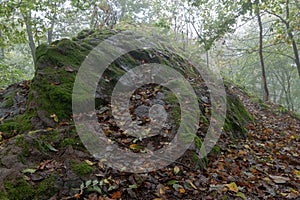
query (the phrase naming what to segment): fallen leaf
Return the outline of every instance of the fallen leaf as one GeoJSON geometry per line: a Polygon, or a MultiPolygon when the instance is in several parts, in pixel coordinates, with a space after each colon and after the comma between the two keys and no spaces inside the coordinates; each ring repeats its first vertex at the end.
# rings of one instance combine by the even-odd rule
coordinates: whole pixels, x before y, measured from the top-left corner
{"type": "Polygon", "coordinates": [[[116,199],[121,198],[122,194],[122,192],[120,191],[116,191],[118,192],[114,192],[112,195],[112,199],[116,199]]]}
{"type": "Polygon", "coordinates": [[[236,195],[236,197],[239,197],[243,199],[243,200],[247,200],[247,199],[244,193],[240,192],[239,191],[236,195]]]}
{"type": "Polygon", "coordinates": [[[238,154],[239,156],[243,156],[247,155],[247,152],[243,151],[244,150],[239,150],[238,154]]]}
{"type": "Polygon", "coordinates": [[[59,151],[50,144],[46,142],[44,142],[45,146],[51,151],[56,152],[59,151]]]}
{"type": "Polygon", "coordinates": [[[129,188],[133,188],[134,189],[138,188],[138,186],[134,184],[133,185],[129,185],[129,188]]]}
{"type": "Polygon", "coordinates": [[[74,72],[75,71],[74,68],[73,68],[70,66],[65,66],[64,69],[65,71],[70,72],[74,72]]]}
{"type": "Polygon", "coordinates": [[[166,194],[165,193],[164,189],[162,188],[159,189],[159,194],[162,195],[166,194]]]}
{"type": "Polygon", "coordinates": [[[269,175],[270,178],[277,184],[283,184],[290,180],[288,177],[277,176],[269,175]]]}
{"type": "Polygon", "coordinates": [[[191,182],[189,182],[192,187],[196,190],[197,190],[197,187],[192,183],[194,182],[189,181],[191,182]]]}
{"type": "Polygon", "coordinates": [[[55,114],[53,114],[50,116],[57,124],[59,120],[58,119],[57,115],[55,114]]]}
{"type": "Polygon", "coordinates": [[[96,162],[88,161],[90,160],[85,160],[86,163],[90,166],[92,166],[96,164],[96,162]]]}
{"type": "Polygon", "coordinates": [[[180,172],[180,168],[177,166],[175,166],[174,169],[174,173],[177,174],[180,172]]]}
{"type": "Polygon", "coordinates": [[[25,173],[23,174],[28,173],[33,174],[34,173],[38,170],[36,169],[32,169],[28,168],[23,170],[22,169],[22,173],[25,173]]]}
{"type": "Polygon", "coordinates": [[[78,194],[78,193],[74,195],[75,199],[78,200],[80,199],[81,195],[82,194],[78,194]]]}
{"type": "Polygon", "coordinates": [[[186,192],[184,188],[179,188],[179,192],[181,193],[185,193],[186,192]]]}
{"type": "Polygon", "coordinates": [[[226,188],[227,186],[229,190],[234,192],[237,193],[238,192],[238,188],[235,182],[233,182],[229,184],[225,184],[226,188]]]}
{"type": "Polygon", "coordinates": [[[293,173],[296,175],[297,179],[300,179],[300,171],[296,170],[295,169],[293,173]]]}
{"type": "Polygon", "coordinates": [[[167,184],[169,185],[173,185],[177,183],[177,181],[175,180],[170,180],[170,182],[169,180],[167,184]]]}

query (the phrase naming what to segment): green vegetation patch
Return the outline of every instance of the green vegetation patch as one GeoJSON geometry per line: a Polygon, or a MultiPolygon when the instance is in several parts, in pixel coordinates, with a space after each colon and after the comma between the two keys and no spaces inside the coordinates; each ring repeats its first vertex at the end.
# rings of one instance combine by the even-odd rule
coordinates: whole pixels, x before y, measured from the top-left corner
{"type": "Polygon", "coordinates": [[[18,116],[13,119],[15,120],[8,120],[4,122],[4,123],[0,125],[0,132],[5,132],[7,133],[7,137],[9,138],[17,134],[18,133],[23,133],[23,132],[31,130],[32,128],[31,120],[34,115],[35,114],[25,113],[23,114],[18,116]]]}
{"type": "Polygon", "coordinates": [[[246,137],[246,130],[244,127],[247,123],[252,122],[253,122],[253,118],[248,112],[243,104],[238,97],[230,94],[227,94],[227,111],[225,121],[225,123],[223,127],[226,132],[231,133],[234,138],[242,138],[246,137]]]}
{"type": "Polygon", "coordinates": [[[78,163],[74,162],[71,162],[71,166],[73,171],[77,174],[82,176],[87,175],[92,173],[93,169],[91,166],[90,166],[85,162],[78,163]]]}
{"type": "Polygon", "coordinates": [[[17,200],[26,199],[34,199],[35,194],[35,190],[33,186],[28,183],[27,181],[22,178],[20,178],[14,183],[10,181],[8,181],[4,182],[4,187],[6,191],[6,192],[3,196],[8,199],[13,199],[17,200]]]}
{"type": "Polygon", "coordinates": [[[52,174],[47,178],[42,181],[35,186],[32,185],[23,178],[19,178],[19,179],[13,182],[14,181],[5,181],[4,184],[4,191],[0,192],[0,199],[3,200],[24,200],[30,200],[35,199],[33,200],[45,199],[50,196],[53,196],[58,190],[58,188],[55,188],[54,184],[55,178],[56,177],[52,174]]]}

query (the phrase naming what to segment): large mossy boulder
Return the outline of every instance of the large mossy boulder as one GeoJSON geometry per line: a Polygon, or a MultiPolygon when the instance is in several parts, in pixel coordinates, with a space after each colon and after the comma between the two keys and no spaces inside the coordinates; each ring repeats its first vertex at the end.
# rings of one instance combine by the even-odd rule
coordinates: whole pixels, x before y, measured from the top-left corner
{"type": "MultiPolygon", "coordinates": [[[[58,193],[63,196],[74,195],[72,188],[79,187],[81,180],[86,180],[92,173],[94,169],[81,160],[89,156],[76,133],[72,117],[72,95],[74,82],[78,71],[83,61],[93,48],[105,39],[120,32],[120,30],[85,30],[72,39],[64,39],[54,42],[50,45],[41,45],[36,50],[37,63],[34,77],[32,81],[12,86],[0,93],[0,134],[1,147],[0,152],[0,177],[1,189],[0,198],[5,199],[12,195],[25,195],[27,199],[49,198],[58,193]],[[33,173],[32,168],[41,170],[41,162],[50,162],[53,168],[59,168],[58,162],[64,163],[64,167],[71,171],[65,174],[61,171],[47,174],[36,174],[27,178],[22,175],[33,173]],[[32,180],[29,184],[25,178],[32,180]],[[13,178],[8,174],[14,174],[13,178]]],[[[189,80],[196,92],[201,112],[198,145],[201,137],[200,131],[205,132],[209,123],[210,115],[210,98],[208,89],[200,75],[191,67],[189,62],[175,54],[167,51],[163,52],[152,49],[130,52],[117,59],[106,70],[99,82],[95,96],[96,108],[103,109],[109,107],[110,97],[113,88],[119,78],[129,70],[143,63],[159,63],[167,65],[178,71],[189,80]]],[[[253,120],[239,99],[231,90],[227,88],[227,115],[224,126],[224,131],[233,137],[246,137],[246,132],[244,125],[253,120]]],[[[150,102],[159,102],[166,107],[170,107],[170,131],[176,132],[180,118],[180,108],[175,96],[171,92],[150,84],[143,88],[135,94],[135,102],[139,104],[149,91],[154,94],[150,102]]],[[[148,118],[143,118],[148,106],[135,106],[132,112],[133,118],[141,118],[141,123],[146,123],[148,118]]],[[[164,140],[172,139],[165,136],[157,139],[153,146],[164,140]]],[[[99,117],[104,120],[111,115],[100,113],[99,117]]],[[[114,134],[110,133],[111,140],[118,139],[114,134]]],[[[139,145],[147,145],[145,141],[139,145]]]]}

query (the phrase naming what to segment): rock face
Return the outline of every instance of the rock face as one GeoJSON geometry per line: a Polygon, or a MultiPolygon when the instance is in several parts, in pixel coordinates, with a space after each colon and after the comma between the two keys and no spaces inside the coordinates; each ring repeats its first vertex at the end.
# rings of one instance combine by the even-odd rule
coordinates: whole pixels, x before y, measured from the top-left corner
{"type": "MultiPolygon", "coordinates": [[[[40,45],[36,51],[37,63],[35,75],[33,81],[17,84],[9,87],[0,93],[0,140],[1,144],[0,153],[0,190],[1,188],[0,199],[8,199],[9,195],[21,199],[59,199],[66,196],[73,196],[76,192],[71,188],[78,188],[83,180],[87,180],[99,173],[98,169],[87,164],[83,159],[93,159],[85,149],[76,133],[72,119],[72,94],[75,77],[83,61],[91,50],[103,40],[119,32],[115,30],[91,31],[83,31],[76,37],[72,39],[64,39],[54,42],[50,45],[40,45]]],[[[199,107],[202,112],[199,124],[201,124],[199,132],[206,130],[209,122],[210,114],[210,97],[205,83],[195,71],[191,70],[188,62],[169,52],[162,52],[155,50],[142,50],[131,52],[123,56],[110,65],[99,82],[95,96],[96,107],[100,110],[98,114],[99,122],[106,123],[111,119],[111,115],[109,105],[112,89],[119,77],[130,69],[143,63],[164,63],[179,71],[185,76],[197,81],[193,85],[198,98],[199,107]]],[[[174,96],[168,91],[155,85],[149,85],[135,92],[131,99],[130,106],[132,119],[137,120],[140,125],[148,124],[149,116],[149,110],[154,103],[168,109],[168,118],[163,134],[155,136],[151,142],[144,140],[138,145],[145,146],[149,149],[160,149],[161,141],[168,142],[173,138],[176,132],[180,118],[180,107],[174,96]]],[[[227,89],[227,117],[225,121],[224,129],[230,136],[239,137],[245,137],[246,133],[243,127],[246,123],[252,120],[239,99],[227,89]]],[[[109,137],[116,141],[132,141],[130,137],[120,139],[117,133],[119,130],[111,124],[106,124],[112,128],[109,137]]]]}

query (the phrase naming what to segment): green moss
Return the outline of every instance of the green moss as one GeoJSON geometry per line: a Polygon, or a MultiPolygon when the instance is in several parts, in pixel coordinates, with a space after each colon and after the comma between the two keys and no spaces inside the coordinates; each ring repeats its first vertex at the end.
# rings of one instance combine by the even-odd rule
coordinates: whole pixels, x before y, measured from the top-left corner
{"type": "Polygon", "coordinates": [[[87,175],[92,173],[93,169],[93,168],[86,163],[85,162],[77,163],[73,162],[72,164],[71,162],[72,169],[75,173],[82,176],[87,175]]]}
{"type": "Polygon", "coordinates": [[[8,199],[15,200],[26,200],[33,199],[35,195],[35,191],[33,187],[34,186],[32,186],[22,178],[19,179],[15,182],[17,183],[11,183],[13,182],[9,181],[4,182],[4,187],[6,191],[6,196],[10,198],[8,199]]]}
{"type": "Polygon", "coordinates": [[[8,108],[12,107],[14,103],[14,99],[15,93],[10,94],[9,96],[5,97],[3,103],[2,103],[4,108],[8,108]]]}
{"type": "Polygon", "coordinates": [[[18,135],[16,139],[16,145],[21,148],[22,148],[22,150],[20,154],[18,156],[19,161],[23,163],[26,163],[26,156],[27,158],[30,154],[29,150],[31,145],[25,140],[23,136],[19,135],[18,135]]]}
{"type": "Polygon", "coordinates": [[[208,157],[207,159],[207,154],[204,148],[203,152],[200,152],[201,146],[202,146],[202,142],[200,138],[197,136],[196,135],[194,139],[195,145],[195,146],[197,150],[198,151],[194,152],[193,156],[193,160],[197,163],[199,168],[202,169],[207,167],[209,162],[208,157]],[[200,158],[198,154],[201,153],[201,155],[206,155],[203,158],[200,158]]]}
{"type": "Polygon", "coordinates": [[[32,129],[32,127],[31,120],[34,115],[29,113],[25,113],[25,114],[19,116],[18,115],[15,119],[16,124],[17,122],[16,129],[18,133],[25,133],[23,132],[28,131],[32,129]]]}
{"type": "Polygon", "coordinates": [[[164,99],[165,102],[171,105],[171,111],[172,117],[175,123],[177,128],[179,128],[181,120],[181,112],[180,105],[179,105],[177,97],[173,93],[168,91],[166,97],[164,99]]]}
{"type": "Polygon", "coordinates": [[[39,199],[43,199],[40,197],[50,197],[57,193],[58,190],[59,189],[54,187],[55,177],[52,173],[51,176],[45,179],[40,183],[35,191],[36,195],[38,198],[39,199]]]}
{"type": "Polygon", "coordinates": [[[2,124],[0,126],[0,132],[7,132],[12,134],[13,136],[13,133],[11,133],[15,130],[16,124],[17,123],[12,120],[7,120],[9,121],[6,121],[2,124]]]}
{"type": "Polygon", "coordinates": [[[234,138],[239,138],[246,137],[246,129],[244,128],[245,124],[246,124],[253,121],[253,117],[250,115],[246,109],[243,104],[237,96],[227,94],[227,111],[224,126],[223,124],[223,129],[227,132],[233,133],[232,134],[234,138]]]}
{"type": "MultiPolygon", "coordinates": [[[[9,135],[14,136],[17,133],[23,133],[32,129],[31,119],[33,116],[32,114],[26,113],[25,114],[15,117],[14,120],[9,120],[0,125],[0,131],[9,133],[9,135]]],[[[7,136],[9,137],[11,136],[7,136]]]]}
{"type": "Polygon", "coordinates": [[[39,60],[41,56],[45,55],[47,52],[48,45],[46,44],[42,44],[38,46],[36,50],[36,59],[39,60]]]}
{"type": "Polygon", "coordinates": [[[5,192],[0,192],[0,199],[3,200],[10,200],[7,195],[8,194],[3,193],[5,192]]]}
{"type": "Polygon", "coordinates": [[[215,156],[219,156],[221,152],[221,150],[219,146],[217,145],[215,145],[212,149],[210,153],[211,155],[215,156]]]}
{"type": "Polygon", "coordinates": [[[54,185],[55,177],[56,176],[52,175],[51,176],[45,179],[41,182],[39,183],[37,187],[34,187],[23,178],[19,178],[16,182],[6,181],[4,183],[4,187],[5,191],[1,192],[0,193],[0,199],[3,200],[32,200],[47,199],[55,194],[58,190],[54,185]]]}
{"type": "Polygon", "coordinates": [[[209,122],[207,118],[202,114],[200,115],[200,119],[203,123],[208,124],[209,122]]]}
{"type": "Polygon", "coordinates": [[[62,140],[60,144],[61,147],[72,146],[76,146],[81,142],[77,139],[73,138],[66,138],[62,140]]]}

